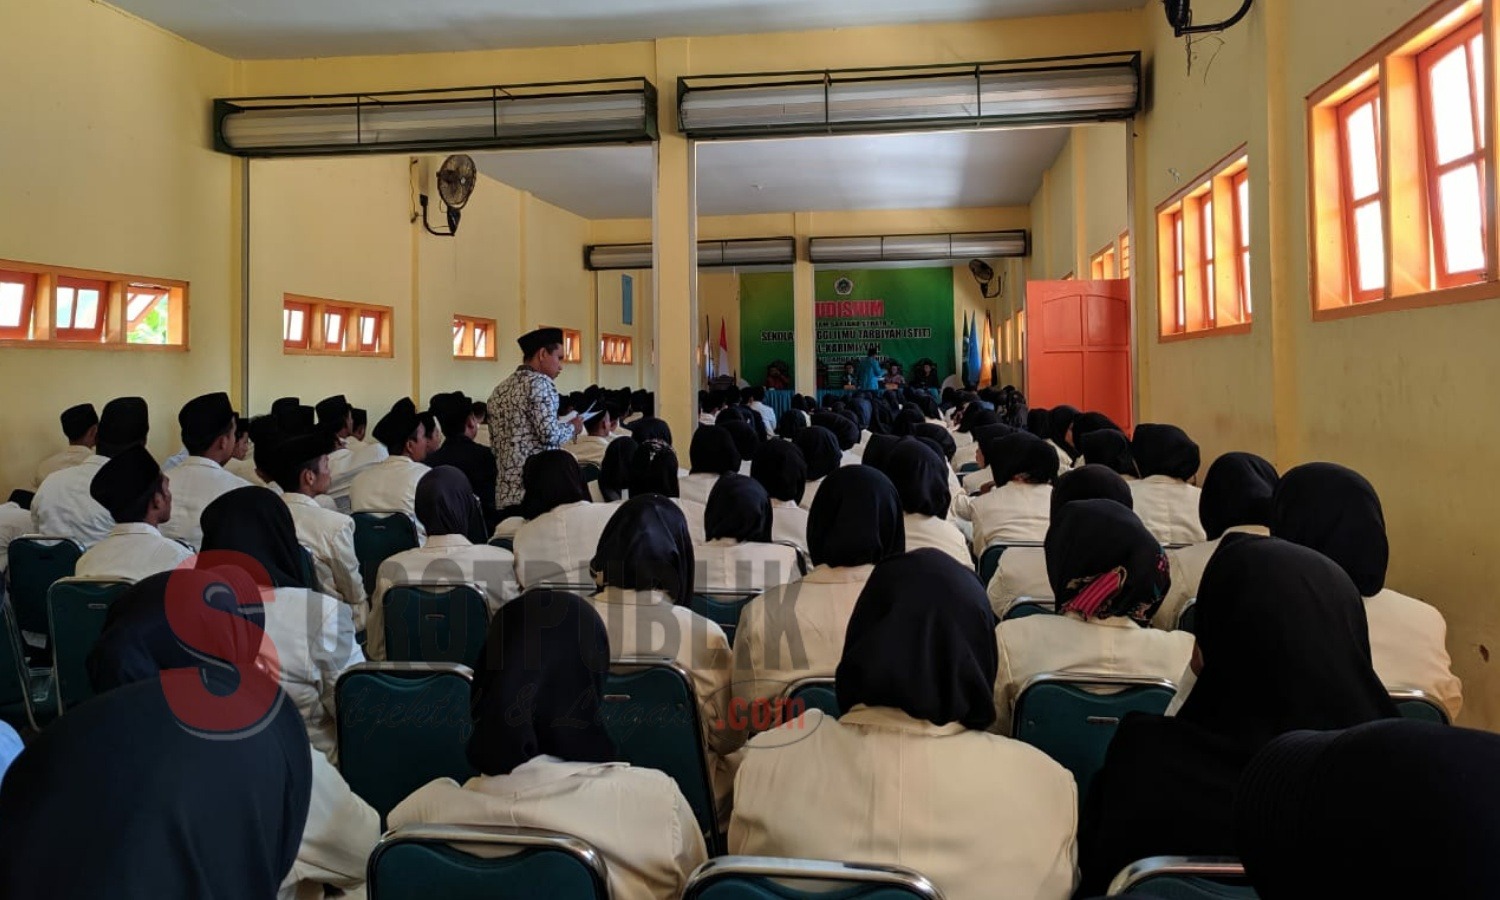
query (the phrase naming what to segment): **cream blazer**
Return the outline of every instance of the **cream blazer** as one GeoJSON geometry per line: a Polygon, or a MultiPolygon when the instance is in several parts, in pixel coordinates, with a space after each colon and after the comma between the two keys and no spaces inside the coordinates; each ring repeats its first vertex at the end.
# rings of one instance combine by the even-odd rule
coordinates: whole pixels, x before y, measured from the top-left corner
{"type": "Polygon", "coordinates": [[[206,507],[225,493],[243,487],[250,486],[250,482],[229,472],[213,460],[199,456],[190,456],[168,473],[169,487],[172,497],[171,517],[159,527],[164,536],[186,543],[195,548],[201,548],[203,539],[201,516],[206,507]]]}
{"type": "Polygon", "coordinates": [[[842,655],[847,626],[857,600],[875,567],[871,566],[847,567],[818,566],[796,583],[772,589],[753,600],[742,610],[734,647],[733,697],[738,709],[751,711],[759,702],[779,698],[790,685],[803,678],[833,676],[842,655]]]}
{"type": "Polygon", "coordinates": [[[591,435],[584,433],[562,448],[573,455],[580,465],[589,464],[597,466],[601,465],[604,456],[609,446],[610,439],[606,437],[591,435]]]}
{"type": "Polygon", "coordinates": [[[1040,542],[1044,540],[1050,523],[1051,486],[1012,482],[997,487],[983,496],[972,498],[973,545],[975,556],[979,558],[990,545],[1017,542],[1040,542]]]}
{"type": "Polygon", "coordinates": [[[772,499],[773,522],[772,539],[779,542],[788,542],[799,548],[805,553],[809,552],[808,548],[807,531],[808,511],[792,501],[781,501],[772,499]]]}
{"type": "Polygon", "coordinates": [[[710,492],[716,484],[720,476],[713,473],[692,473],[679,478],[679,497],[683,500],[689,501],[706,506],[710,492]]]}
{"type": "Polygon", "coordinates": [[[49,475],[38,488],[30,506],[34,534],[70,537],[87,548],[104,539],[115,524],[109,512],[91,498],[90,487],[93,479],[110,458],[94,454],[78,465],[60,470],[49,475]]]}
{"type": "Polygon", "coordinates": [[[312,789],[308,815],[296,858],[278,893],[278,900],[323,900],[326,885],[342,891],[344,896],[363,897],[368,858],[381,836],[378,813],[354,793],[340,773],[322,753],[312,748],[312,789]]]}
{"type": "Polygon", "coordinates": [[[904,517],[906,552],[926,548],[937,549],[947,554],[961,565],[973,569],[974,563],[969,550],[968,542],[960,529],[950,521],[932,516],[908,513],[904,517]]]}
{"type": "Polygon", "coordinates": [[[278,657],[283,688],[304,719],[312,746],[326,755],[331,762],[337,763],[335,700],[335,687],[339,675],[347,669],[367,660],[357,643],[350,607],[330,596],[301,588],[275,588],[272,601],[266,605],[264,630],[278,657]]]}
{"type": "Polygon", "coordinates": [[[119,579],[137,581],[174,568],[194,555],[194,551],[180,542],[164,537],[156,527],[145,523],[125,523],[116,525],[105,538],[84,553],[75,566],[75,577],[91,579],[119,579]]]}
{"type": "Polygon", "coordinates": [[[404,455],[388,457],[379,463],[364,469],[353,480],[349,493],[353,511],[401,511],[414,518],[419,540],[425,539],[425,529],[415,516],[415,493],[417,482],[430,471],[429,467],[404,455]]]}
{"type": "Polygon", "coordinates": [[[86,446],[70,444],[61,450],[49,456],[39,463],[35,473],[34,486],[39,486],[48,476],[57,471],[79,465],[84,461],[94,455],[94,449],[86,446]]]}
{"type": "Polygon", "coordinates": [[[1001,556],[998,566],[987,587],[987,593],[993,610],[998,618],[1003,618],[1022,598],[1051,602],[1054,596],[1047,571],[1045,549],[1029,547],[1014,547],[1006,550],[1001,556]]]}
{"type": "Polygon", "coordinates": [[[331,480],[329,495],[338,498],[349,498],[353,481],[362,472],[386,460],[390,456],[387,448],[378,442],[363,443],[351,438],[346,438],[343,447],[335,450],[329,457],[329,465],[331,480]]]}
{"type": "Polygon", "coordinates": [[[517,580],[523,586],[559,582],[587,585],[592,583],[589,566],[597,551],[600,539],[610,519],[621,506],[623,502],[605,503],[580,502],[562,505],[520,526],[515,533],[513,542],[517,580]]]}
{"type": "Polygon", "coordinates": [[[1451,671],[1451,661],[1446,648],[1446,623],[1441,613],[1429,604],[1387,588],[1365,601],[1374,670],[1389,690],[1421,690],[1442,705],[1448,713],[1450,721],[1456,721],[1463,704],[1461,680],[1451,671]]]}
{"type": "Polygon", "coordinates": [[[299,542],[311,552],[318,585],[326,593],[333,594],[351,607],[357,631],[365,628],[368,608],[367,599],[354,546],[354,523],[350,516],[324,508],[314,498],[298,493],[284,494],[283,498],[293,519],[299,542]]]}
{"type": "Polygon", "coordinates": [[[1163,544],[1194,544],[1204,542],[1206,537],[1199,514],[1200,489],[1186,482],[1163,475],[1156,475],[1128,483],[1132,491],[1134,510],[1148,530],[1163,544]]]}
{"type": "Polygon", "coordinates": [[[951,900],[1067,900],[1076,884],[1077,795],[1072,774],[1040,751],[1009,738],[968,730],[956,723],[939,726],[910,717],[900,710],[858,705],[836,720],[814,711],[750,741],[736,783],[736,805],[729,833],[729,853],[902,865],[923,873],[951,900]]]}
{"type": "Polygon", "coordinates": [[[385,594],[394,586],[403,582],[430,582],[475,585],[483,595],[491,615],[506,602],[519,596],[521,591],[515,580],[513,555],[502,548],[473,544],[463,535],[434,535],[421,547],[399,553],[385,560],[379,567],[366,622],[366,650],[372,660],[385,660],[386,654],[382,605],[385,594]]]}
{"type": "Polygon", "coordinates": [[[760,593],[769,588],[792,583],[800,579],[796,549],[775,543],[737,542],[731,539],[718,539],[694,547],[695,565],[695,589],[702,591],[746,593],[760,593]]]}
{"type": "Polygon", "coordinates": [[[575,836],[591,844],[604,858],[612,900],[677,900],[691,874],[708,856],[691,808],[669,776],[655,770],[634,768],[622,763],[577,763],[540,755],[515,768],[509,775],[471,777],[462,787],[447,777],[429,782],[397,805],[387,817],[392,828],[414,823],[543,828],[575,836]]]}
{"type": "Polygon", "coordinates": [[[999,663],[995,694],[997,719],[992,731],[1008,735],[1012,729],[1012,712],[1022,687],[1033,676],[1052,673],[1133,676],[1162,678],[1175,683],[1189,663],[1195,642],[1192,635],[1184,632],[1163,632],[1141,627],[1125,617],[1086,621],[1071,613],[1058,616],[1034,616],[1003,622],[996,629],[999,663]]]}
{"type": "MultiPolygon", "coordinates": [[[[1196,598],[1203,574],[1209,561],[1224,539],[1220,538],[1166,551],[1170,566],[1171,585],[1161,607],[1152,620],[1152,628],[1168,631],[1175,630],[1177,622],[1189,601],[1196,598]]],[[[1236,526],[1226,529],[1225,535],[1232,533],[1269,536],[1269,529],[1262,526],[1236,526]]]]}

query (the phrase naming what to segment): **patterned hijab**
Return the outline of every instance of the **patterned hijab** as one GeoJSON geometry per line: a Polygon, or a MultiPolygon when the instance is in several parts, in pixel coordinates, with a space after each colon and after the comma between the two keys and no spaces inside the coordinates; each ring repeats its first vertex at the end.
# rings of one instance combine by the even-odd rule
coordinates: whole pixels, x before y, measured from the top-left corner
{"type": "Polygon", "coordinates": [[[1045,541],[1047,569],[1059,613],[1073,612],[1088,620],[1127,617],[1140,624],[1148,624],[1162,602],[1170,585],[1168,560],[1160,545],[1131,510],[1111,500],[1084,500],[1066,504],[1054,514],[1045,541]]]}

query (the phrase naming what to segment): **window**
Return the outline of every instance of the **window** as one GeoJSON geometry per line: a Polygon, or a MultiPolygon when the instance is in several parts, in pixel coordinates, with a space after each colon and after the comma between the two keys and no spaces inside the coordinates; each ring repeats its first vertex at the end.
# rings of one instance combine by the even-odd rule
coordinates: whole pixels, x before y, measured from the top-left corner
{"type": "Polygon", "coordinates": [[[495,360],[495,335],[497,326],[495,320],[455,315],[452,321],[453,343],[453,358],[495,360]]]}
{"type": "MultiPolygon", "coordinates": [[[[577,363],[582,361],[582,346],[581,333],[578,329],[560,328],[564,336],[564,362],[577,363]]],[[[538,327],[558,327],[542,325],[538,327]]]]}
{"type": "Polygon", "coordinates": [[[632,338],[620,335],[604,334],[601,337],[601,361],[608,365],[633,365],[632,338]]]}
{"type": "Polygon", "coordinates": [[[188,283],[17,262],[0,261],[0,344],[7,346],[153,345],[165,348],[186,349],[188,283]]]}
{"type": "Polygon", "coordinates": [[[1130,235],[1128,231],[1121,234],[1119,238],[1120,277],[1127,279],[1131,277],[1131,252],[1130,235]]]}
{"type": "Polygon", "coordinates": [[[1121,278],[1118,266],[1115,244],[1111,243],[1092,257],[1091,261],[1092,279],[1097,280],[1109,280],[1121,278]]]}
{"type": "Polygon", "coordinates": [[[1446,0],[1431,8],[1309,97],[1308,110],[1312,169],[1309,185],[1311,194],[1314,319],[1321,319],[1493,297],[1497,280],[1495,236],[1489,224],[1495,164],[1487,103],[1491,90],[1482,0],[1446,0]]]}
{"type": "Polygon", "coordinates": [[[1158,250],[1160,335],[1163,339],[1248,332],[1251,320],[1251,307],[1249,299],[1248,160],[1242,147],[1158,208],[1158,250]]]}
{"type": "Polygon", "coordinates": [[[391,357],[390,340],[391,309],[387,307],[352,304],[290,294],[285,294],[283,301],[283,353],[299,354],[391,357]]]}
{"type": "Polygon", "coordinates": [[[1026,315],[1024,311],[1019,311],[1016,316],[1018,340],[1018,362],[1024,362],[1027,336],[1026,327],[1026,315]]]}

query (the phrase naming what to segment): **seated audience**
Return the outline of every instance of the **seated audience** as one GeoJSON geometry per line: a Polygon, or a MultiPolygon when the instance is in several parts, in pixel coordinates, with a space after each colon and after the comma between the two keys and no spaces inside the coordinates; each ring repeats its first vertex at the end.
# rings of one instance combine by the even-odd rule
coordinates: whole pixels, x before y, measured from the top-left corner
{"type": "MultiPolygon", "coordinates": [[[[387,450],[388,458],[365,469],[353,479],[350,489],[350,499],[353,511],[399,511],[415,518],[415,492],[417,483],[431,469],[423,464],[427,451],[427,435],[410,399],[402,399],[374,427],[374,436],[387,450]]],[[[419,539],[425,534],[419,521],[417,527],[419,539]]]]}
{"type": "Polygon", "coordinates": [[[350,516],[321,506],[315,498],[326,495],[331,479],[328,462],[329,456],[335,449],[335,440],[325,429],[281,442],[272,454],[272,480],[282,491],[282,497],[292,517],[298,541],[312,556],[314,576],[319,590],[337,597],[350,607],[356,631],[365,630],[368,609],[367,598],[354,541],[354,523],[350,516]]]}
{"type": "Polygon", "coordinates": [[[434,395],[430,401],[430,409],[442,431],[444,440],[440,448],[430,453],[423,462],[429,467],[452,466],[462,472],[469,481],[473,493],[478,499],[487,529],[492,529],[499,523],[494,503],[496,494],[497,466],[496,457],[490,449],[479,444],[476,439],[480,429],[479,417],[475,413],[476,407],[485,408],[460,392],[434,395]]]}
{"type": "Polygon", "coordinates": [[[1171,425],[1144,424],[1137,426],[1132,443],[1132,452],[1143,478],[1130,484],[1135,500],[1134,509],[1149,529],[1162,544],[1195,544],[1207,539],[1199,516],[1200,490],[1193,482],[1200,467],[1199,447],[1180,428],[1171,425]]]}
{"type": "Polygon", "coordinates": [[[889,455],[887,472],[898,493],[904,514],[905,552],[929,547],[945,553],[961,565],[972,568],[973,562],[964,534],[948,518],[951,507],[951,498],[948,481],[950,470],[940,455],[920,439],[901,440],[889,455]]]}
{"type": "Polygon", "coordinates": [[[1078,454],[1076,447],[1070,440],[1073,423],[1081,415],[1078,409],[1068,405],[1061,405],[1050,410],[1047,419],[1047,438],[1058,458],[1060,471],[1065,471],[1071,467],[1078,454]]]}
{"type": "Polygon", "coordinates": [[[1080,457],[1078,461],[1085,465],[1092,464],[1105,466],[1113,470],[1128,482],[1139,480],[1140,471],[1132,452],[1129,438],[1121,431],[1109,429],[1101,429],[1087,433],[1079,442],[1080,457]]]}
{"type": "Polygon", "coordinates": [[[1153,620],[1153,626],[1165,630],[1173,630],[1190,601],[1196,596],[1204,569],[1226,534],[1234,533],[1269,536],[1270,530],[1272,496],[1279,477],[1274,467],[1266,460],[1253,454],[1235,452],[1222,455],[1210,466],[1200,494],[1199,515],[1208,541],[1167,551],[1172,573],[1172,587],[1153,620]]]}
{"type": "Polygon", "coordinates": [[[705,507],[702,503],[682,499],[679,495],[679,471],[677,458],[671,446],[654,439],[641,442],[631,461],[628,482],[628,493],[632,498],[645,494],[657,494],[671,499],[684,514],[694,543],[701,544],[706,542],[704,530],[705,507]]]}
{"type": "Polygon", "coordinates": [[[171,473],[174,498],[174,515],[163,522],[162,534],[196,548],[202,546],[203,538],[200,518],[206,507],[219,497],[233,490],[249,486],[249,482],[222,468],[233,456],[236,443],[237,418],[227,394],[221,392],[197,397],[184,405],[178,416],[184,446],[189,454],[171,473]]]}
{"type": "MultiPolygon", "coordinates": [[[[317,430],[329,435],[336,441],[336,449],[330,454],[329,463],[331,482],[327,494],[337,502],[342,502],[341,512],[350,508],[350,493],[354,478],[367,469],[385,460],[390,454],[379,441],[364,441],[367,422],[367,412],[352,407],[343,394],[326,397],[316,405],[317,430]]],[[[251,440],[259,444],[261,440],[252,430],[251,440]]]]}
{"type": "Polygon", "coordinates": [[[589,563],[597,548],[599,537],[619,504],[592,504],[577,460],[567,450],[549,450],[530,456],[523,467],[524,494],[520,509],[524,522],[515,533],[513,547],[517,580],[523,589],[543,584],[589,584],[589,563]]]}
{"type": "Polygon", "coordinates": [[[1161,547],[1129,509],[1111,500],[1080,500],[1060,506],[1046,539],[1047,569],[1057,616],[1038,615],[1002,622],[996,630],[1000,661],[995,693],[998,733],[1008,733],[1013,723],[1012,711],[1025,683],[1037,674],[1060,673],[1176,679],[1186,668],[1193,651],[1193,636],[1180,632],[1160,632],[1148,627],[1170,584],[1168,562],[1161,547]]]}
{"type": "Polygon", "coordinates": [[[611,404],[604,404],[594,415],[585,422],[585,433],[580,435],[564,448],[576,458],[580,465],[587,464],[600,466],[611,442],[620,411],[611,404]]]}
{"type": "Polygon", "coordinates": [[[520,593],[515,578],[516,566],[511,552],[473,539],[483,537],[483,521],[466,477],[454,467],[444,466],[429,470],[417,484],[415,500],[417,516],[428,536],[425,545],[393,555],[379,565],[366,628],[367,651],[373,660],[387,659],[384,598],[391,588],[404,583],[469,584],[479,589],[491,614],[520,593]]]}
{"type": "Polygon", "coordinates": [[[1101,894],[1118,872],[1134,861],[1158,855],[1235,855],[1234,790],[1242,771],[1257,752],[1277,736],[1300,729],[1334,730],[1396,715],[1396,710],[1372,668],[1364,609],[1357,590],[1340,568],[1317,553],[1274,538],[1241,536],[1225,541],[1209,562],[1199,591],[1197,643],[1193,658],[1196,681],[1176,717],[1132,714],[1121,722],[1086,802],[1080,828],[1081,895],[1101,894]]]}
{"type": "Polygon", "coordinates": [[[803,455],[807,468],[805,488],[800,504],[805,509],[810,510],[817,492],[823,481],[842,465],[842,456],[837,437],[829,430],[817,425],[812,425],[800,432],[794,442],[803,455]]]}
{"type": "Polygon", "coordinates": [[[1076,789],[1069,773],[1034,747],[985,732],[995,718],[991,688],[997,667],[992,618],[971,571],[928,548],[896,557],[877,565],[853,608],[837,668],[836,691],[843,717],[834,719],[812,710],[751,741],[738,776],[728,847],[733,854],[830,859],[901,865],[922,872],[950,900],[1067,900],[1075,883],[1076,789]]]}
{"type": "Polygon", "coordinates": [[[135,446],[145,446],[149,431],[149,419],[146,401],[138,397],[122,397],[109,401],[101,412],[96,453],[78,465],[59,470],[48,476],[38,488],[30,506],[34,532],[43,535],[69,537],[87,548],[104,539],[115,524],[108,511],[90,496],[92,481],[109,458],[135,446]]]}
{"type": "Polygon", "coordinates": [[[738,473],[742,463],[741,455],[729,430],[718,425],[699,426],[693,435],[690,450],[690,473],[679,481],[679,496],[683,499],[702,504],[707,502],[708,495],[717,479],[724,474],[738,473]]]}
{"type": "Polygon", "coordinates": [[[807,487],[807,463],[802,453],[793,442],[786,440],[772,440],[762,445],[752,460],[751,476],[765,488],[770,497],[773,517],[772,528],[772,540],[792,544],[803,553],[807,553],[807,525],[808,511],[799,506],[807,487]]]}
{"type": "Polygon", "coordinates": [[[696,566],[695,587],[701,591],[737,593],[759,593],[770,587],[791,583],[801,576],[799,551],[791,546],[772,542],[773,514],[769,493],[756,481],[741,474],[721,475],[710,494],[705,509],[705,543],[695,547],[696,566]]]}
{"type": "Polygon", "coordinates": [[[87,550],[76,563],[74,575],[81,578],[138,581],[150,575],[172,569],[193,555],[193,550],[180,542],[164,537],[157,528],[172,515],[172,496],[167,478],[145,447],[135,446],[112,457],[99,470],[90,487],[92,497],[109,512],[116,524],[104,539],[87,550]]]}
{"type": "Polygon", "coordinates": [[[993,480],[993,488],[971,500],[974,554],[978,557],[990,546],[1043,541],[1047,533],[1052,482],[1058,474],[1056,454],[1045,443],[1023,433],[1015,433],[987,443],[985,453],[993,480]]]}
{"type": "Polygon", "coordinates": [[[1447,710],[1451,722],[1456,719],[1463,705],[1462,683],[1453,673],[1446,645],[1446,623],[1441,613],[1428,604],[1386,587],[1389,547],[1381,503],[1372,485],[1355,471],[1334,464],[1316,463],[1294,468],[1281,479],[1273,497],[1272,534],[1310,548],[1333,560],[1348,574],[1363,598],[1374,669],[1389,690],[1421,690],[1447,710]]]}
{"type": "Polygon", "coordinates": [[[829,475],[810,513],[808,534],[813,568],[799,582],[771,589],[748,603],[741,612],[734,649],[734,699],[746,710],[781,696],[791,684],[803,678],[832,676],[844,647],[845,629],[860,593],[878,562],[905,551],[904,521],[899,495],[889,478],[866,466],[844,467],[829,475]]]}
{"type": "Polygon", "coordinates": [[[616,760],[616,752],[600,714],[611,650],[605,627],[588,603],[573,594],[530,592],[503,608],[491,623],[482,664],[474,675],[471,709],[475,727],[466,749],[470,764],[479,774],[460,784],[448,777],[429,782],[395,807],[389,815],[389,825],[437,824],[539,828],[576,836],[599,851],[605,862],[611,896],[623,900],[677,900],[695,868],[707,860],[705,844],[692,810],[673,780],[659,771],[632,767],[616,760]]]}
{"type": "Polygon", "coordinates": [[[265,486],[265,482],[256,470],[252,458],[253,445],[250,430],[251,418],[235,414],[235,442],[230,459],[224,466],[225,470],[237,476],[249,484],[265,486]]]}
{"type": "Polygon", "coordinates": [[[628,482],[630,461],[639,445],[632,436],[622,435],[611,440],[600,464],[600,474],[598,479],[588,485],[592,502],[606,502],[611,503],[628,498],[628,482]]]}
{"type": "Polygon", "coordinates": [[[79,465],[95,454],[99,416],[92,404],[85,403],[65,409],[60,417],[62,430],[68,442],[64,449],[46,458],[37,466],[33,486],[38,486],[53,472],[79,465]]]}

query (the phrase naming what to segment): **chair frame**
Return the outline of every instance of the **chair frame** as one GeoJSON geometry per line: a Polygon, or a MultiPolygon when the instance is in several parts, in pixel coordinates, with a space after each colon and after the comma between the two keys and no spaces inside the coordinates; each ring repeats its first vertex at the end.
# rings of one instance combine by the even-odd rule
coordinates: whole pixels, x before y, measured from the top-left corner
{"type": "MultiPolygon", "coordinates": [[[[26,665],[24,640],[11,602],[0,602],[0,617],[4,617],[0,627],[8,630],[8,634],[0,634],[0,640],[9,640],[14,642],[16,673],[22,688],[22,705],[28,724],[33,732],[39,732],[31,688],[31,668],[26,665]]],[[[9,601],[8,597],[0,599],[9,601]]]]}
{"type": "MultiPolygon", "coordinates": [[[[484,604],[486,617],[485,624],[486,635],[493,615],[489,608],[488,595],[483,586],[473,582],[455,581],[449,582],[412,581],[400,581],[390,584],[381,598],[382,608],[382,629],[388,628],[390,619],[386,614],[385,604],[392,591],[402,588],[414,588],[430,592],[466,587],[476,592],[484,604]]],[[[388,641],[386,651],[389,655],[390,647],[388,641]]]]}
{"type": "MultiPolygon", "coordinates": [[[[1014,708],[1020,710],[1024,699],[1031,688],[1045,684],[1067,685],[1081,688],[1094,687],[1109,688],[1160,687],[1175,693],[1179,686],[1169,679],[1146,676],[1114,675],[1087,673],[1042,673],[1027,679],[1017,693],[1014,708]]],[[[1012,738],[1023,717],[1013,711],[1012,720],[1012,738]]]]}
{"type": "Polygon", "coordinates": [[[53,664],[51,668],[54,687],[56,710],[59,717],[65,713],[65,707],[60,678],[61,670],[58,660],[55,636],[56,628],[53,616],[52,588],[63,582],[80,583],[96,585],[118,585],[129,586],[135,583],[128,579],[118,578],[92,578],[72,576],[53,583],[49,588],[46,603],[49,642],[52,652],[53,664]]]}
{"type": "Polygon", "coordinates": [[[1245,868],[1237,858],[1220,857],[1159,856],[1138,861],[1128,866],[1114,877],[1105,896],[1111,897],[1120,896],[1154,878],[1168,876],[1211,878],[1246,878],[1245,868]]]}
{"type": "MultiPolygon", "coordinates": [[[[38,533],[27,533],[15,536],[11,542],[13,544],[18,541],[50,541],[71,544],[76,548],[80,558],[86,550],[79,541],[69,536],[38,533]]],[[[10,602],[6,606],[13,609],[15,602],[15,596],[13,587],[14,571],[13,565],[9,565],[4,574],[7,596],[10,602]]],[[[43,613],[46,614],[46,596],[42,598],[43,613]]],[[[19,619],[16,620],[17,636],[21,635],[19,628],[19,619]]],[[[24,650],[24,638],[21,638],[24,650]]]]}
{"type": "Polygon", "coordinates": [[[943,894],[932,881],[920,873],[907,868],[893,865],[730,855],[711,859],[700,865],[691,875],[685,887],[682,900],[695,900],[717,880],[728,877],[760,877],[777,879],[852,882],[867,885],[903,888],[926,900],[943,900],[943,894]]]}
{"type": "Polygon", "coordinates": [[[1183,630],[1183,623],[1190,611],[1194,609],[1197,604],[1197,597],[1195,596],[1187,599],[1180,610],[1173,624],[1173,631],[1179,631],[1183,630]]]}
{"type": "MultiPolygon", "coordinates": [[[[393,661],[366,661],[349,667],[340,673],[335,683],[334,698],[340,697],[346,680],[355,674],[381,673],[394,675],[405,678],[415,678],[441,674],[453,674],[459,676],[472,685],[475,673],[470,667],[461,664],[447,662],[393,661]]],[[[341,720],[335,715],[335,742],[341,761],[345,758],[342,730],[338,726],[341,720]]]]}
{"type": "Polygon", "coordinates": [[[591,874],[597,897],[609,898],[607,864],[601,853],[592,845],[574,836],[536,828],[508,826],[470,826],[427,824],[409,824],[392,829],[383,835],[370,854],[366,871],[369,899],[378,900],[375,872],[382,855],[393,846],[409,843],[445,846],[461,850],[462,845],[478,844],[523,849],[544,849],[562,852],[572,857],[585,866],[591,874]]]}
{"type": "Polygon", "coordinates": [[[1035,598],[1027,596],[1019,597],[1008,606],[1003,614],[998,617],[1002,621],[1009,621],[1015,618],[1025,618],[1021,616],[1013,616],[1012,614],[1021,609],[1028,607],[1035,607],[1042,610],[1047,614],[1056,614],[1056,602],[1054,598],[1035,598]]]}
{"type": "Polygon", "coordinates": [[[1433,697],[1424,691],[1416,689],[1397,689],[1387,691],[1393,703],[1417,702],[1426,704],[1441,716],[1443,724],[1451,726],[1452,722],[1445,707],[1433,697]]]}

